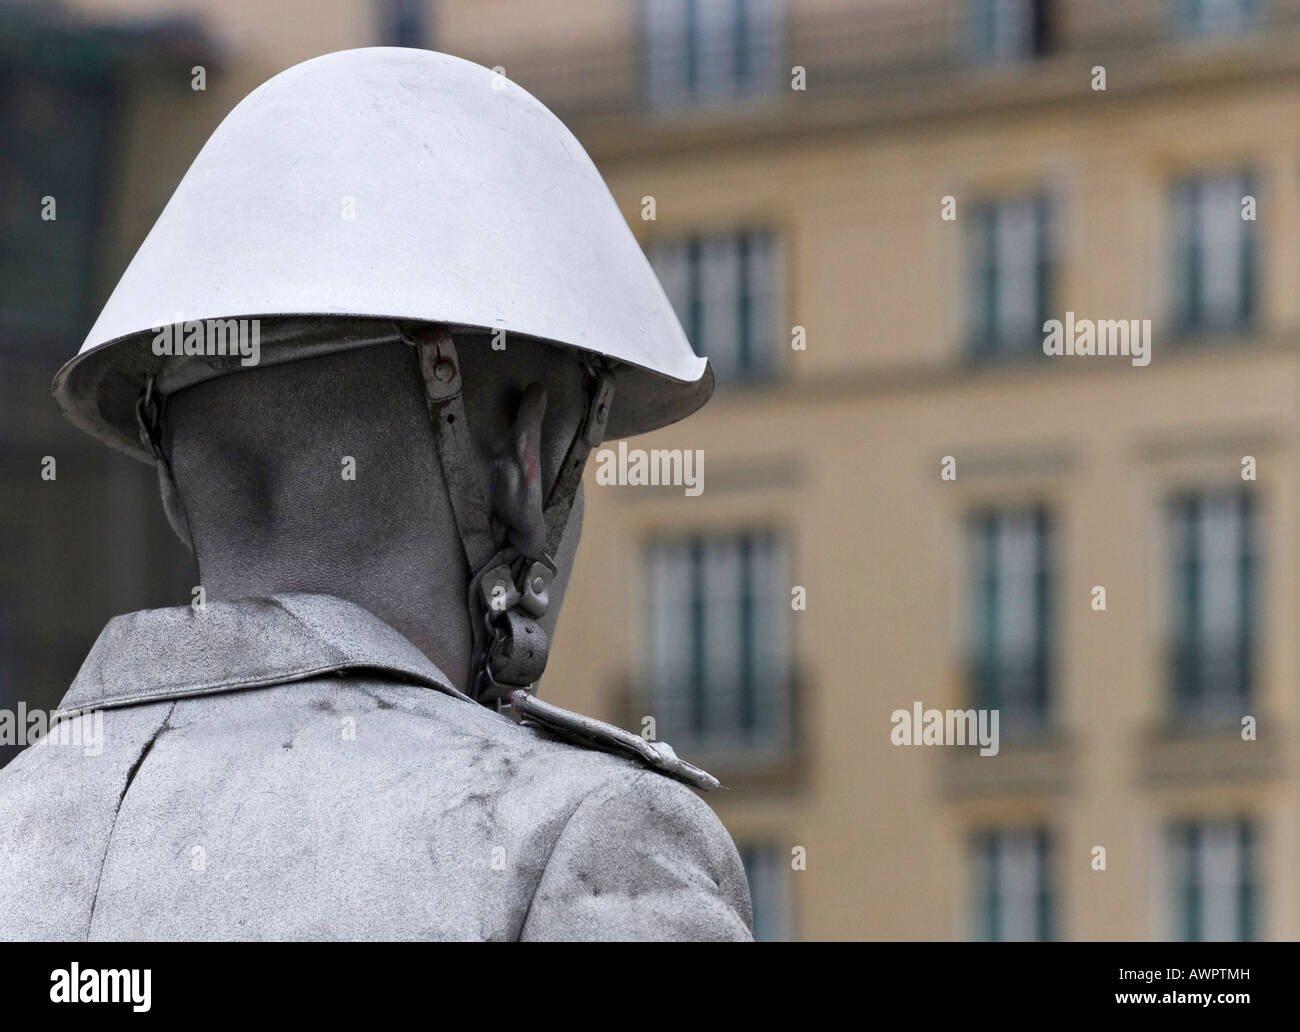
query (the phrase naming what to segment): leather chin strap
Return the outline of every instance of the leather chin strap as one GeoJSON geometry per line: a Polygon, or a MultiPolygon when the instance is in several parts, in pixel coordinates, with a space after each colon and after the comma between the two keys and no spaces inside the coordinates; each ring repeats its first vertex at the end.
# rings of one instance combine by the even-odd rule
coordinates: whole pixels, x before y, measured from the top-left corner
{"type": "Polygon", "coordinates": [[[485,705],[506,709],[514,692],[534,693],[549,657],[550,641],[538,621],[548,610],[550,590],[557,572],[554,557],[568,522],[589,453],[604,438],[614,386],[612,373],[602,366],[588,366],[592,382],[587,410],[544,505],[545,547],[538,555],[525,555],[512,545],[502,546],[491,524],[491,507],[483,491],[464,407],[459,359],[449,330],[441,324],[408,329],[398,326],[399,335],[417,351],[435,442],[458,530],[472,576],[467,601],[474,642],[467,693],[485,705]]]}

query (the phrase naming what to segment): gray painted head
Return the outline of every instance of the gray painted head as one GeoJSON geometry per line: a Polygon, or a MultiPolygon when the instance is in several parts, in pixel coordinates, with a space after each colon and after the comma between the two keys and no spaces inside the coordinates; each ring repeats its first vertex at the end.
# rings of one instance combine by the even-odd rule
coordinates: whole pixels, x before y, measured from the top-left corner
{"type": "MultiPolygon", "coordinates": [[[[471,575],[456,527],[435,443],[416,354],[408,344],[394,342],[249,369],[199,383],[169,397],[162,426],[174,487],[161,466],[165,507],[179,536],[191,542],[208,599],[219,600],[304,591],[334,595],[362,605],[408,637],[464,690],[472,647],[466,596],[471,575]]],[[[458,334],[466,410],[484,499],[490,499],[494,527],[508,540],[535,538],[541,514],[535,483],[530,496],[525,466],[532,451],[540,462],[543,497],[549,490],[588,405],[583,367],[573,354],[544,344],[511,338],[505,351],[492,350],[488,334],[458,334]]],[[[580,497],[555,557],[559,572],[541,626],[552,634],[581,530],[580,497]]]]}

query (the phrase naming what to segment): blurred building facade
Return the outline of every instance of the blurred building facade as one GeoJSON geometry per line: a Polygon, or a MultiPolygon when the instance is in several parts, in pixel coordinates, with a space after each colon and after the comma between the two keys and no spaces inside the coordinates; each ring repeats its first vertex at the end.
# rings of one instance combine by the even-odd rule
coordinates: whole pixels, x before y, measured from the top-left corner
{"type": "Polygon", "coordinates": [[[30,544],[4,567],[5,659],[16,681],[53,674],[30,657],[38,627],[59,654],[56,699],[103,620],[120,609],[188,601],[185,564],[152,548],[166,538],[144,470],[91,457],[43,399],[44,384],[90,321],[43,293],[102,300],[202,140],[241,95],[280,69],[321,52],[377,43],[433,47],[495,67],[552,106],[591,152],[720,385],[715,400],[693,419],[631,444],[704,452],[704,490],[588,484],[585,538],[544,692],[558,702],[659,736],[730,786],[710,798],[746,858],[761,938],[1235,939],[1300,937],[1297,656],[1300,354],[1300,0],[555,0],[317,2],[75,0],[58,19],[16,6],[3,70],[37,90],[56,82],[30,38],[74,38],[114,56],[77,133],[41,128],[30,111],[7,105],[5,131],[29,133],[22,208],[6,209],[6,300],[3,332],[31,382],[10,379],[4,461],[25,474],[57,445],[89,468],[92,488],[60,473],[57,498],[36,478],[3,513],[30,544]],[[1084,321],[1152,320],[1151,360],[1043,355],[1043,323],[1069,313],[1084,321]],[[891,743],[896,710],[997,709],[1000,751],[891,743]],[[61,189],[100,200],[56,245],[30,221],[55,171],[99,177],[61,189]],[[18,277],[31,253],[70,279],[18,277]],[[74,520],[68,554],[54,556],[51,527],[74,520]],[[27,302],[43,305],[38,334],[19,322],[27,302]],[[206,66],[206,90],[192,90],[192,66],[206,66]],[[99,567],[103,586],[77,578],[99,567]]]}

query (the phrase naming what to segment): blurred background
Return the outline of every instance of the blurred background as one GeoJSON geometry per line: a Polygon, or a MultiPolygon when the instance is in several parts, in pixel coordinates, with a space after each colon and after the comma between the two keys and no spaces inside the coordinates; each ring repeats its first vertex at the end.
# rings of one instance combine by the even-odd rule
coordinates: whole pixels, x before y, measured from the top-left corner
{"type": "Polygon", "coordinates": [[[1300,0],[213,0],[0,1],[0,541],[0,706],[55,704],[110,615],[188,601],[197,575],[162,518],[153,472],[84,438],[62,421],[47,391],[205,138],[249,89],[294,63],[333,50],[380,43],[443,50],[501,70],[553,108],[591,152],[720,386],[701,414],[637,444],[705,450],[705,490],[597,487],[589,472],[586,537],[544,692],[552,700],[634,728],[654,715],[659,736],[730,786],[710,797],[747,863],[760,939],[1294,939],[1300,936],[1298,700],[1300,397],[1300,0]],[[1044,358],[1041,324],[1068,311],[1089,319],[1152,319],[1153,361],[1143,369],[1122,358],[1044,358]],[[924,707],[1000,709],[1001,751],[891,745],[892,712],[924,707]],[[40,478],[43,457],[57,457],[57,481],[40,478]]]}

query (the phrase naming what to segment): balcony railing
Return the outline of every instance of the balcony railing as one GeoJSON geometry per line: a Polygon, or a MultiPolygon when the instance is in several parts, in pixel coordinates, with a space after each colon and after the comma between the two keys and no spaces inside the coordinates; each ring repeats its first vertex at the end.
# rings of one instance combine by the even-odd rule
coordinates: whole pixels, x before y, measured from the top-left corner
{"type": "Polygon", "coordinates": [[[1171,705],[1170,722],[1177,726],[1207,726],[1235,724],[1250,711],[1254,678],[1254,648],[1246,641],[1219,645],[1203,641],[1176,642],[1171,645],[1168,654],[1171,705]]]}
{"type": "Polygon", "coordinates": [[[976,708],[997,710],[999,715],[999,734],[1020,738],[1040,737],[1049,731],[1052,718],[1049,664],[1032,656],[1020,657],[988,656],[974,658],[969,665],[968,680],[972,705],[976,708]]]}

